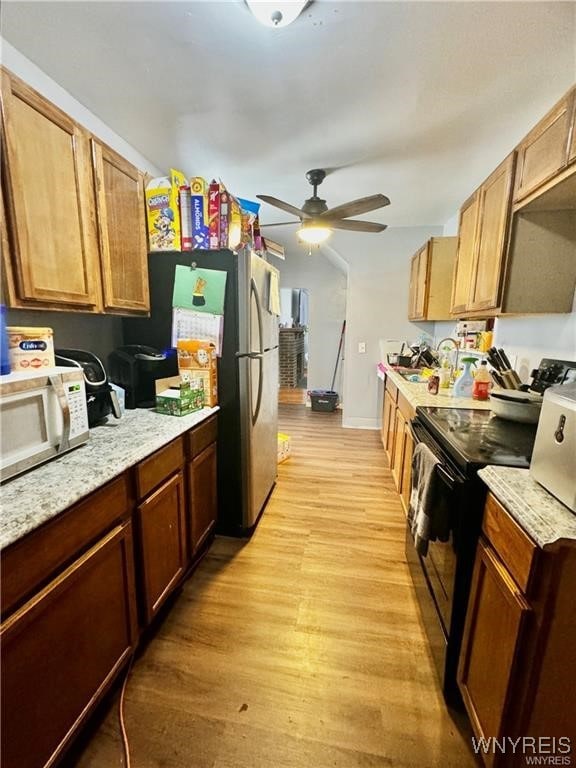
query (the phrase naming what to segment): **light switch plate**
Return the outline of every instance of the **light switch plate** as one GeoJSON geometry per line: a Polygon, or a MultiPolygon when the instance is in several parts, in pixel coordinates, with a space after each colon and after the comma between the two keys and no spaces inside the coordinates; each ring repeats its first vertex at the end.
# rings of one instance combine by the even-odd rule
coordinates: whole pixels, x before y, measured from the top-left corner
{"type": "Polygon", "coordinates": [[[364,342],[359,342],[358,345],[358,353],[362,354],[366,353],[366,343],[364,342]]]}

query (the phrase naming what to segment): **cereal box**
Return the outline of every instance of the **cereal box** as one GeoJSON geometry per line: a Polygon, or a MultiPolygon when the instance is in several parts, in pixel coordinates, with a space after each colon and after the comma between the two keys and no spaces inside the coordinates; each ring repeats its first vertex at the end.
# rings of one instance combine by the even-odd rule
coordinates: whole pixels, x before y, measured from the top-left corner
{"type": "Polygon", "coordinates": [[[239,247],[242,241],[242,221],[240,205],[238,201],[231,194],[230,199],[229,221],[228,232],[228,248],[234,250],[239,247]]]}
{"type": "Polygon", "coordinates": [[[170,169],[170,176],[153,179],[148,183],[145,192],[148,228],[149,251],[164,251],[181,250],[181,229],[179,207],[179,190],[181,186],[186,186],[186,179],[182,173],[174,169],[170,169]]]}
{"type": "Polygon", "coordinates": [[[218,404],[217,365],[216,346],[210,342],[197,339],[178,339],[177,344],[178,367],[180,375],[187,375],[192,379],[202,379],[204,392],[204,402],[206,406],[212,407],[218,404]]]}
{"type": "Polygon", "coordinates": [[[191,203],[192,225],[192,244],[193,249],[209,249],[208,209],[208,186],[206,181],[201,177],[194,177],[190,179],[191,203]]]}
{"type": "Polygon", "coordinates": [[[208,211],[209,244],[209,248],[218,250],[220,246],[220,184],[214,180],[209,184],[208,211]]]}
{"type": "Polygon", "coordinates": [[[191,195],[189,186],[181,186],[179,190],[179,208],[181,224],[181,251],[192,250],[192,227],[191,204],[191,195]]]}
{"type": "Polygon", "coordinates": [[[223,186],[220,191],[220,212],[219,235],[219,242],[220,248],[228,248],[228,239],[230,200],[230,196],[227,190],[223,186]]]}

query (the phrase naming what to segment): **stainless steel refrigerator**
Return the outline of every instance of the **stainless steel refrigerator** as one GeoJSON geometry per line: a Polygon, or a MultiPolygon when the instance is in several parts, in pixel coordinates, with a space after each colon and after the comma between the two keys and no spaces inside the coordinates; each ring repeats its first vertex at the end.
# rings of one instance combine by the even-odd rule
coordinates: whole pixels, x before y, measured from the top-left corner
{"type": "Polygon", "coordinates": [[[172,296],[176,265],[184,265],[226,271],[227,275],[224,309],[224,326],[222,354],[218,361],[219,405],[218,468],[219,518],[217,532],[229,535],[247,535],[253,530],[272,490],[277,476],[277,433],[279,372],[278,349],[278,316],[271,312],[271,288],[273,280],[278,278],[277,269],[247,249],[235,254],[230,250],[150,253],[149,260],[151,310],[149,318],[127,318],[123,320],[123,344],[145,344],[163,351],[171,352],[172,296]]]}

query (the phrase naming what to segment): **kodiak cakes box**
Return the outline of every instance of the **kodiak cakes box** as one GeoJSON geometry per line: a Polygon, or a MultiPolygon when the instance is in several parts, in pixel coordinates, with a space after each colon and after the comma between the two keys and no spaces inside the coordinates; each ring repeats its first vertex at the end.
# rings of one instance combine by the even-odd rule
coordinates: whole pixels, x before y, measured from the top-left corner
{"type": "Polygon", "coordinates": [[[145,192],[149,246],[149,251],[181,251],[181,221],[179,207],[179,195],[180,187],[187,185],[186,178],[181,172],[170,168],[170,176],[152,179],[147,186],[145,192]]]}
{"type": "Polygon", "coordinates": [[[201,379],[204,387],[204,405],[210,407],[218,405],[217,360],[215,344],[204,340],[192,339],[178,339],[177,344],[178,369],[181,376],[186,375],[191,379],[201,379]]]}
{"type": "Polygon", "coordinates": [[[181,376],[175,376],[156,380],[155,384],[156,398],[156,408],[157,412],[169,415],[180,416],[185,415],[204,408],[204,390],[200,379],[189,380],[181,376]]]}

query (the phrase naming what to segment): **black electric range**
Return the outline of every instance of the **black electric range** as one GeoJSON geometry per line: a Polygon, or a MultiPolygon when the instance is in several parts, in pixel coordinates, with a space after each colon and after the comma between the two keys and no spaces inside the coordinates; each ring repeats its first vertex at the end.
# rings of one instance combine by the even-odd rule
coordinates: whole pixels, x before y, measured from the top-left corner
{"type": "Polygon", "coordinates": [[[480,533],[487,489],[477,474],[478,469],[490,464],[528,468],[536,433],[536,425],[524,424],[503,420],[484,410],[419,406],[410,425],[415,445],[425,443],[438,459],[437,472],[445,488],[450,512],[450,535],[447,541],[436,540],[428,542],[427,554],[423,556],[416,551],[408,523],[406,531],[406,556],[445,700],[451,707],[462,708],[461,696],[457,685],[457,669],[477,543],[480,533]]]}
{"type": "Polygon", "coordinates": [[[467,475],[488,464],[528,468],[536,434],[537,425],[514,422],[502,419],[492,414],[490,410],[432,407],[419,406],[416,410],[417,419],[431,434],[454,463],[467,475]]]}

